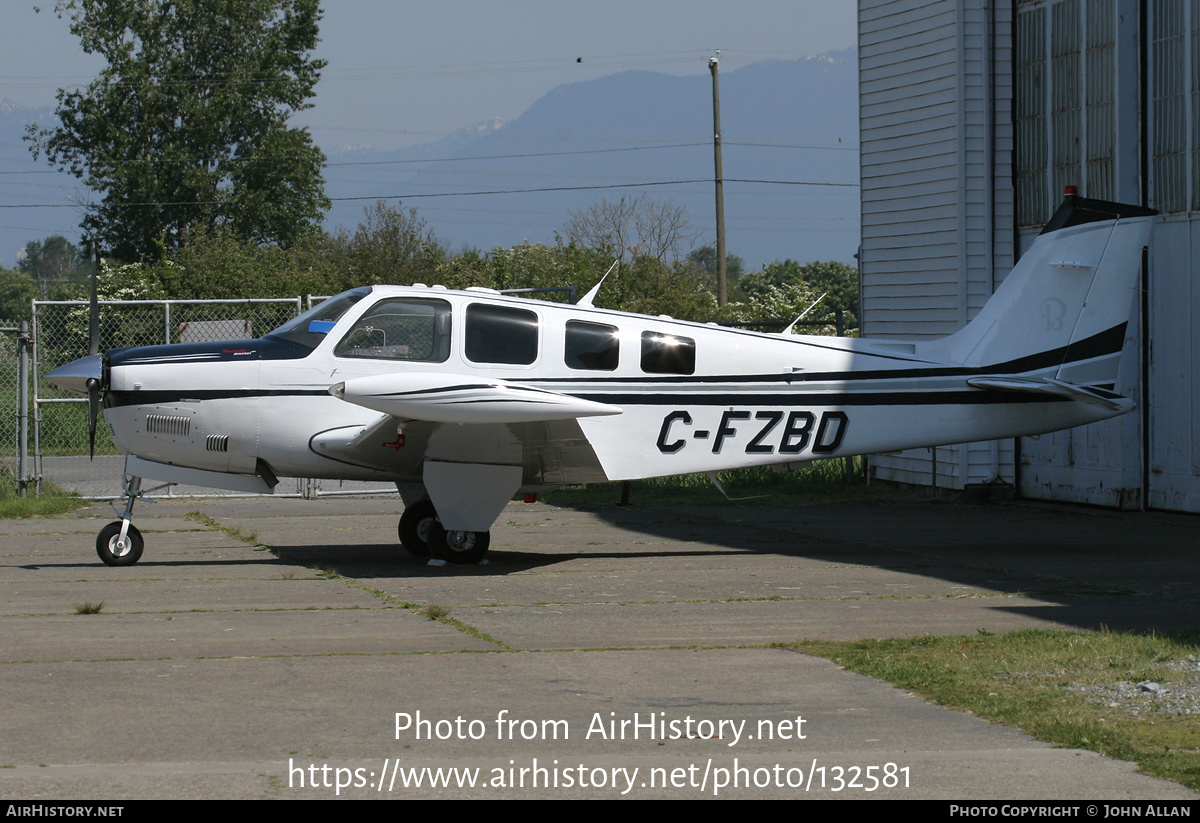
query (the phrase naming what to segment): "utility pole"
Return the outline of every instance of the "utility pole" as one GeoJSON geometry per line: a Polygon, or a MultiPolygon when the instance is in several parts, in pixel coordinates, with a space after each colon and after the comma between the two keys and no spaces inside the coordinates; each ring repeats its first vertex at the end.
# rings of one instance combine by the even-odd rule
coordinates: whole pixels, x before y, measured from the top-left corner
{"type": "Polygon", "coordinates": [[[727,289],[726,252],[723,199],[723,174],[722,165],[718,70],[719,50],[716,55],[709,59],[709,66],[712,77],[713,95],[715,186],[717,245],[718,306],[725,306],[728,298],[727,289]]]}

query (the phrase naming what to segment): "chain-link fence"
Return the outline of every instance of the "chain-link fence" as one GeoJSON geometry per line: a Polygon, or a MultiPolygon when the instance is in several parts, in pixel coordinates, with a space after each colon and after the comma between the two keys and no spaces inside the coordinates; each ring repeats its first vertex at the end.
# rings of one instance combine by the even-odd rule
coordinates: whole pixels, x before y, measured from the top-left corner
{"type": "MultiPolygon", "coordinates": [[[[100,424],[97,431],[94,460],[90,460],[87,399],[58,388],[45,380],[46,372],[89,354],[89,309],[87,301],[35,301],[33,308],[33,444],[32,476],[39,491],[45,482],[87,497],[113,497],[121,495],[124,459],[112,442],[107,425],[100,424]]],[[[285,323],[322,298],[310,297],[207,301],[177,300],[100,301],[100,350],[123,347],[245,339],[257,337],[285,323]]],[[[282,478],[276,492],[314,496],[342,491],[395,491],[394,485],[378,484],[364,485],[315,480],[282,478]]],[[[17,385],[15,366],[9,379],[8,349],[0,357],[0,385],[17,385]]],[[[214,493],[211,489],[174,487],[162,493],[176,495],[214,493]]],[[[0,448],[7,444],[10,426],[0,429],[0,448]]]]}

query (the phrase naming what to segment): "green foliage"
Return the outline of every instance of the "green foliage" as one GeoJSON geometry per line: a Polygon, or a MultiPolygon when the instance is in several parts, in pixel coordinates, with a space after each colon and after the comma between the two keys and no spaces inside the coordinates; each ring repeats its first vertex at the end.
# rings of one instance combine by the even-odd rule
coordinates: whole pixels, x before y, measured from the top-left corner
{"type": "Polygon", "coordinates": [[[844,314],[845,329],[850,330],[858,327],[859,305],[859,287],[857,269],[835,261],[818,261],[802,265],[790,259],[773,263],[756,272],[743,275],[737,284],[749,302],[780,299],[778,294],[773,298],[770,294],[772,289],[780,290],[780,295],[787,295],[789,287],[800,286],[808,287],[804,294],[812,293],[814,299],[824,293],[828,293],[818,310],[823,316],[840,309],[844,314]]]}
{"type": "Polygon", "coordinates": [[[261,244],[239,235],[232,226],[194,227],[187,233],[186,243],[172,252],[167,260],[147,261],[133,266],[146,297],[165,299],[236,299],[256,297],[289,297],[308,294],[331,294],[362,285],[437,282],[436,273],[446,257],[443,247],[414,210],[406,211],[380,203],[369,209],[355,232],[342,231],[334,235],[319,233],[304,237],[291,245],[261,244]]]}
{"type": "MultiPolygon", "coordinates": [[[[705,245],[695,249],[687,255],[687,260],[700,272],[715,276],[717,271],[717,250],[715,245],[705,245]]],[[[744,261],[740,256],[732,254],[726,254],[726,273],[730,281],[734,281],[743,274],[744,261]]]]}
{"type": "Polygon", "coordinates": [[[325,239],[326,263],[332,267],[339,286],[336,291],[363,285],[429,283],[445,256],[444,248],[416,210],[390,206],[381,201],[366,210],[363,220],[353,234],[344,231],[325,239]]]}
{"type": "Polygon", "coordinates": [[[599,295],[595,305],[650,315],[665,314],[678,319],[706,321],[718,314],[715,294],[700,280],[694,277],[690,266],[682,262],[666,264],[652,257],[638,257],[629,266],[623,265],[611,275],[599,295]]]}
{"type": "MultiPolygon", "coordinates": [[[[704,245],[692,250],[687,257],[687,261],[692,267],[694,275],[704,283],[706,288],[715,294],[718,289],[718,281],[717,250],[715,245],[704,245]]],[[[727,292],[732,300],[737,300],[740,296],[736,284],[743,273],[744,261],[739,255],[726,254],[726,265],[727,292]]]]}
{"type": "Polygon", "coordinates": [[[68,493],[48,481],[42,481],[40,495],[35,497],[32,485],[27,491],[28,497],[21,497],[17,483],[12,477],[4,476],[0,478],[0,519],[19,519],[49,516],[66,513],[91,505],[89,501],[68,493]]]}
{"type": "Polygon", "coordinates": [[[37,285],[39,296],[43,299],[50,299],[57,285],[68,284],[86,286],[92,267],[90,262],[80,249],[60,235],[53,235],[42,241],[31,241],[26,245],[23,256],[18,263],[18,269],[31,277],[37,285]]]}
{"type": "Polygon", "coordinates": [[[27,320],[31,319],[31,301],[39,296],[37,286],[32,277],[21,271],[0,268],[0,319],[27,320]]]}
{"type": "Polygon", "coordinates": [[[1150,679],[1181,693],[1197,688],[1196,662],[1200,641],[1196,634],[1144,636],[1106,631],[1094,633],[1026,630],[1004,634],[981,632],[969,637],[931,637],[842,643],[817,641],[796,644],[801,651],[826,657],[858,673],[879,678],[947,706],[991,720],[1020,727],[1029,733],[1062,746],[1092,750],[1109,757],[1137,762],[1141,770],[1200,790],[1200,733],[1190,712],[1159,704],[1147,695],[1137,696],[1132,683],[1150,679]]]}
{"type": "Polygon", "coordinates": [[[307,56],[316,45],[320,12],[317,0],[173,0],[57,0],[56,13],[68,19],[85,52],[103,57],[108,65],[88,87],[58,91],[58,128],[29,130],[32,151],[79,178],[103,197],[84,218],[84,231],[121,260],[156,259],[184,243],[189,228],[228,225],[237,237],[256,243],[291,244],[314,231],[327,205],[321,175],[324,157],[305,130],[286,127],[292,113],[307,108],[324,62],[307,56]]]}
{"type": "MultiPolygon", "coordinates": [[[[811,312],[804,317],[805,321],[829,317],[832,312],[822,304],[812,307],[822,293],[803,282],[773,285],[761,290],[757,290],[743,302],[727,305],[727,315],[721,319],[748,322],[771,320],[794,320],[811,308],[811,312]]],[[[810,334],[836,334],[836,328],[832,325],[821,327],[799,327],[799,333],[810,334]]]]}
{"type": "MultiPolygon", "coordinates": [[[[451,288],[478,286],[498,289],[557,288],[576,285],[580,296],[601,276],[607,267],[600,253],[571,244],[550,246],[525,242],[508,249],[497,247],[486,255],[474,250],[466,251],[456,257],[444,258],[431,280],[451,288]]],[[[533,295],[542,299],[566,301],[566,293],[533,295]]]]}

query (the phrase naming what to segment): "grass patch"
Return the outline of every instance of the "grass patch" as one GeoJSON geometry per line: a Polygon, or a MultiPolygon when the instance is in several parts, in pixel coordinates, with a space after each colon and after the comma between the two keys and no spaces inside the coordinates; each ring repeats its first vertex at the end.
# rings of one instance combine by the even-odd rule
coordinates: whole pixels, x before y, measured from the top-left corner
{"type": "Polygon", "coordinates": [[[858,673],[884,680],[942,705],[1018,728],[1050,742],[1137,763],[1141,771],[1200,790],[1200,633],[1144,636],[1110,632],[1027,631],[996,635],[982,631],[974,637],[939,637],[842,643],[820,641],[795,644],[796,649],[827,658],[858,673]]]}
{"type": "Polygon", "coordinates": [[[434,621],[441,620],[450,614],[450,608],[448,607],[436,604],[429,604],[421,609],[419,613],[434,621]]]}
{"type": "Polygon", "coordinates": [[[98,603],[87,602],[75,605],[75,614],[80,615],[86,615],[99,614],[106,603],[102,601],[98,603]]]}
{"type": "MultiPolygon", "coordinates": [[[[718,479],[728,494],[728,498],[716,488],[704,473],[635,481],[631,483],[630,503],[638,507],[651,508],[676,506],[771,505],[803,503],[807,500],[821,503],[928,498],[918,491],[899,490],[884,483],[866,484],[862,478],[862,457],[852,458],[851,471],[848,477],[846,460],[840,458],[816,461],[791,471],[777,471],[769,466],[718,472],[718,479]]],[[[540,499],[554,505],[577,508],[600,508],[616,505],[622,498],[622,483],[614,482],[567,487],[540,495],[540,499]]]]}
{"type": "Polygon", "coordinates": [[[29,497],[20,497],[16,480],[10,477],[2,477],[0,481],[0,519],[17,519],[50,516],[67,513],[90,505],[91,501],[76,496],[47,481],[43,481],[40,496],[34,496],[32,485],[27,491],[29,497]]]}

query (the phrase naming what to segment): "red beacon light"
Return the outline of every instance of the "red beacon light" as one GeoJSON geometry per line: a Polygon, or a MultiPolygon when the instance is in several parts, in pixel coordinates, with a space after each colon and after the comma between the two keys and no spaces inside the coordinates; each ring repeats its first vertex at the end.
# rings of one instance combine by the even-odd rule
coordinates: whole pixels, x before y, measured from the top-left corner
{"type": "Polygon", "coordinates": [[[1064,189],[1064,195],[1069,196],[1078,195],[1078,187],[1075,185],[1066,185],[1064,189]]]}

